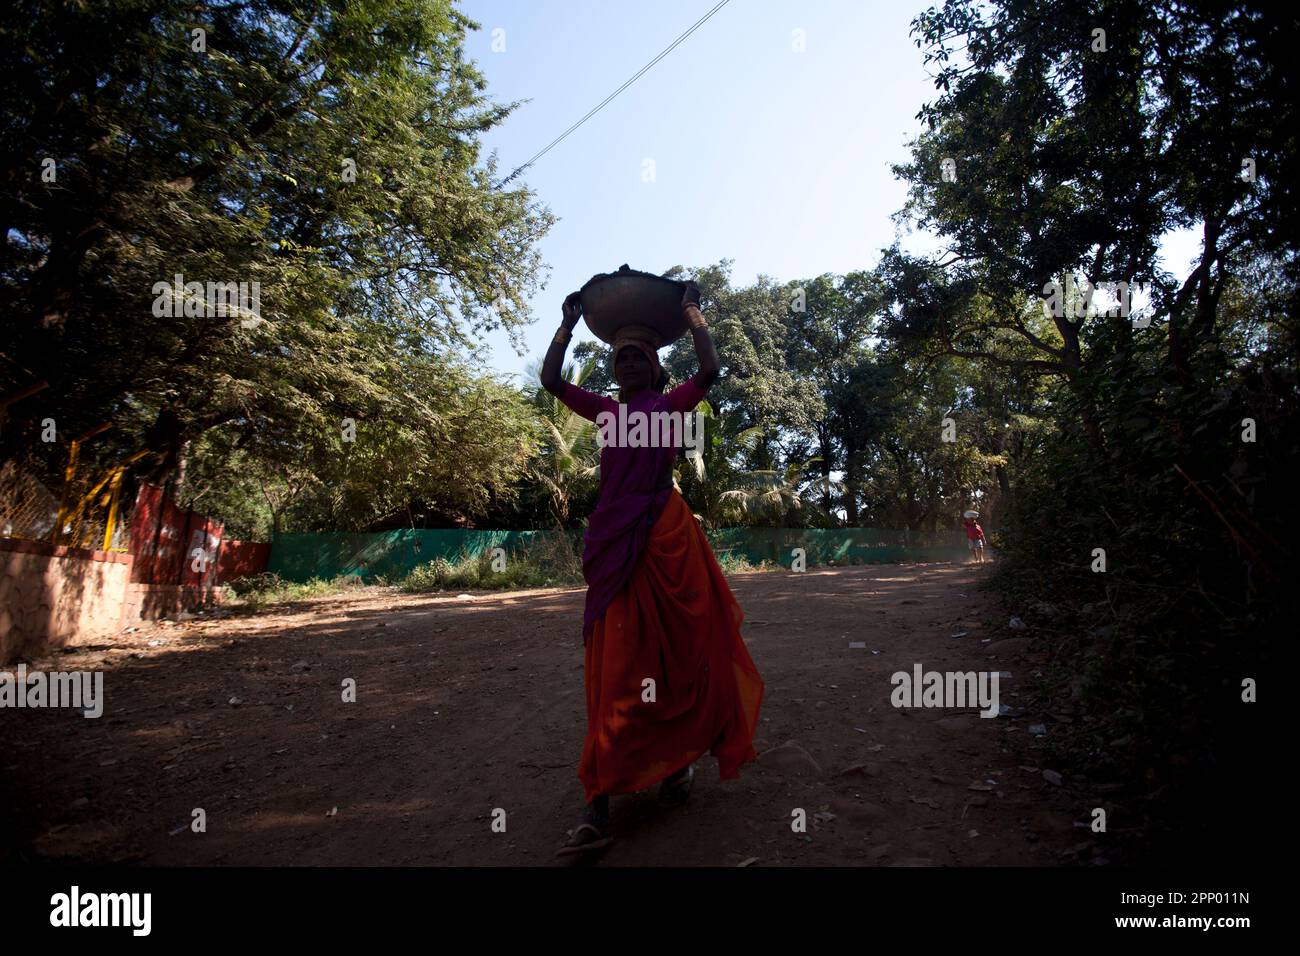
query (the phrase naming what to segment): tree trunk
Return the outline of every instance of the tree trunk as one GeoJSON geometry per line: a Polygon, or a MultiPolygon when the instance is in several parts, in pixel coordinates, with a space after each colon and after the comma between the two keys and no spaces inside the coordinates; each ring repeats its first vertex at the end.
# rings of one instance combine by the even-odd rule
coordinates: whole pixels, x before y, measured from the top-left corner
{"type": "Polygon", "coordinates": [[[844,498],[847,527],[858,527],[859,516],[857,498],[858,481],[860,466],[856,450],[846,449],[845,474],[845,489],[844,498]]]}
{"type": "Polygon", "coordinates": [[[827,515],[832,515],[833,503],[830,488],[830,475],[832,467],[830,440],[828,429],[823,425],[818,425],[818,438],[820,454],[820,470],[823,480],[822,488],[823,508],[827,515]]]}

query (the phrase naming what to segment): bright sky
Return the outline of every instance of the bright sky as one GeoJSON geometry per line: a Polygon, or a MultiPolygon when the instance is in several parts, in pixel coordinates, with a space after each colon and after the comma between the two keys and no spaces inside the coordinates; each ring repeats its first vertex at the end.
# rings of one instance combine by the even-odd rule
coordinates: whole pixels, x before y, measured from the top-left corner
{"type": "MultiPolygon", "coordinates": [[[[561,300],[596,274],[622,265],[657,273],[678,264],[694,268],[733,258],[732,284],[743,287],[763,273],[781,281],[873,267],[896,233],[891,216],[903,205],[906,189],[888,167],[909,157],[905,144],[920,128],[915,114],[936,92],[909,33],[911,19],[929,4],[923,0],[731,0],[689,37],[521,176],[559,220],[539,246],[550,272],[545,289],[529,303],[536,322],[524,331],[528,354],[517,356],[503,332],[489,336],[492,367],[514,375],[543,353],[559,321],[561,300]]],[[[466,54],[480,66],[494,102],[530,100],[483,138],[484,156],[496,149],[502,177],[525,162],[627,80],[714,6],[718,0],[675,0],[670,5],[612,0],[465,0],[457,6],[481,26],[466,41],[466,54]]],[[[1170,263],[1180,272],[1198,244],[1185,233],[1166,243],[1170,263]]],[[[580,322],[574,343],[592,336],[580,322]]],[[[921,237],[912,237],[909,248],[922,249],[921,237]]]]}

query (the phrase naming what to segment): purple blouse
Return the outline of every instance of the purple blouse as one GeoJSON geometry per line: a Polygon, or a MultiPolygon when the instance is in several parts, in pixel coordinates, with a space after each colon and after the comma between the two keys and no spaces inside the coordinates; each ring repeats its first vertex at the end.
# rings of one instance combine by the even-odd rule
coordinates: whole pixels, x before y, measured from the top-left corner
{"type": "MultiPolygon", "coordinates": [[[[595,422],[604,411],[614,416],[608,431],[611,441],[602,447],[600,457],[600,487],[598,503],[589,518],[583,557],[583,574],[588,585],[583,625],[584,645],[594,625],[628,581],[649,540],[650,530],[662,512],[672,490],[672,466],[682,438],[675,422],[670,426],[671,441],[653,448],[651,434],[661,439],[660,424],[653,418],[648,419],[643,439],[635,446],[618,435],[620,402],[564,382],[560,401],[582,417],[595,422]]],[[[637,441],[633,412],[691,412],[706,393],[692,377],[664,395],[649,389],[632,396],[625,409],[625,437],[637,441]]]]}

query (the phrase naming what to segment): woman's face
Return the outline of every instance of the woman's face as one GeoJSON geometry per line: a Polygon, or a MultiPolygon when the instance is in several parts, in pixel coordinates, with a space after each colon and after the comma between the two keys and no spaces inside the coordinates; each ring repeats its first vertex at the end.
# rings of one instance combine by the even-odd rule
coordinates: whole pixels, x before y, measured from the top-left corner
{"type": "Polygon", "coordinates": [[[623,346],[618,353],[615,360],[614,374],[616,382],[625,393],[632,393],[651,388],[653,384],[654,369],[643,352],[634,346],[623,346]]]}

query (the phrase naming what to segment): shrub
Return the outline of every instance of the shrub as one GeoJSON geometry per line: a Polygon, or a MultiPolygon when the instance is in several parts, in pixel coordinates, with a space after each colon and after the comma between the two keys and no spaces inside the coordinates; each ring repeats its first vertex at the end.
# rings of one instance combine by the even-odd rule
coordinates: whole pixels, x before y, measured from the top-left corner
{"type": "Polygon", "coordinates": [[[359,580],[354,575],[327,580],[315,578],[305,582],[285,582],[276,573],[264,572],[231,582],[230,586],[242,606],[255,609],[274,604],[290,602],[333,594],[348,588],[355,587],[359,580]]]}
{"type": "Polygon", "coordinates": [[[452,561],[441,556],[413,569],[398,585],[405,592],[423,592],[441,590],[513,590],[531,588],[582,585],[583,581],[580,562],[566,536],[555,534],[539,535],[526,546],[508,555],[501,570],[494,569],[491,551],[485,550],[475,555],[464,551],[452,561]]]}

